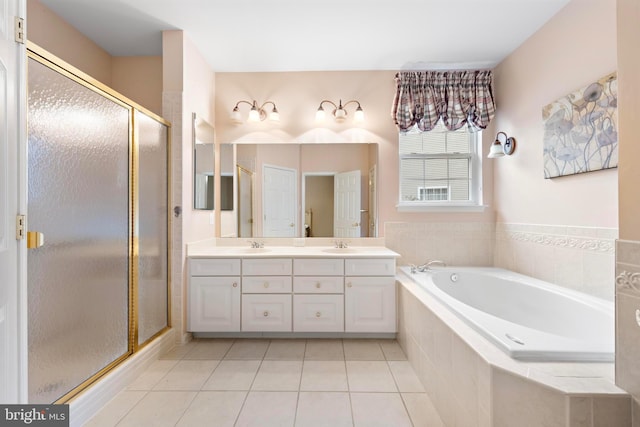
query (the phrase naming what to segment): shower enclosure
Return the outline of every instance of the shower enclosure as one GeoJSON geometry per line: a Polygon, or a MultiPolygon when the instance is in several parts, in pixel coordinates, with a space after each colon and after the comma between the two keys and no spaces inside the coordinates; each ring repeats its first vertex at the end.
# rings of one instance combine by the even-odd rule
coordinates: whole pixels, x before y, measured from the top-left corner
{"type": "Polygon", "coordinates": [[[169,327],[168,262],[168,123],[33,45],[29,45],[28,74],[28,266],[29,402],[34,403],[65,402],[169,327]]]}

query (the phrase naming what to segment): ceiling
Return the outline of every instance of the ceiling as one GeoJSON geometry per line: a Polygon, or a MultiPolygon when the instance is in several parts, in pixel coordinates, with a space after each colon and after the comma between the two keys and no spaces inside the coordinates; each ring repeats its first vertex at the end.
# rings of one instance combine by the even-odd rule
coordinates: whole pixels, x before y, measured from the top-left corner
{"type": "Polygon", "coordinates": [[[113,56],[161,55],[161,30],[182,29],[216,72],[310,71],[349,70],[383,70],[493,67],[527,39],[565,5],[568,0],[249,0],[40,0],[47,6],[113,56]]]}

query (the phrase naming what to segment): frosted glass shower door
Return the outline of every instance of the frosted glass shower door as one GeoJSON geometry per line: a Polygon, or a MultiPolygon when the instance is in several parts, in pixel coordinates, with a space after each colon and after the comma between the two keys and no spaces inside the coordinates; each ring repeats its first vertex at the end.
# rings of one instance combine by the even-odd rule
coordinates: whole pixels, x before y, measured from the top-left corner
{"type": "Polygon", "coordinates": [[[161,122],[135,109],[134,120],[138,145],[139,193],[139,246],[138,320],[138,344],[142,345],[168,326],[168,265],[167,261],[168,247],[168,197],[167,166],[168,126],[161,122]]]}
{"type": "Polygon", "coordinates": [[[107,95],[94,90],[60,70],[51,68],[30,57],[28,66],[28,229],[44,233],[44,246],[28,251],[29,399],[30,403],[50,403],[56,401],[93,376],[128,354],[129,308],[130,195],[129,191],[130,135],[130,108],[107,95]]]}

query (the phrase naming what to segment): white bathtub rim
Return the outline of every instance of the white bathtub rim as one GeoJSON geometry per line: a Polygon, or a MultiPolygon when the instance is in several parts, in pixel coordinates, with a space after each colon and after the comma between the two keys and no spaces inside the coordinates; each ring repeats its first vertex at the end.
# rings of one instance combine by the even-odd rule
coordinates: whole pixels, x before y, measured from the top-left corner
{"type": "MultiPolygon", "coordinates": [[[[547,387],[564,393],[579,394],[628,395],[625,391],[617,387],[612,381],[599,375],[579,377],[575,376],[552,375],[538,369],[541,362],[530,362],[514,360],[475,330],[405,274],[402,270],[398,270],[397,281],[402,286],[422,303],[441,321],[450,328],[455,335],[468,345],[487,363],[493,367],[533,381],[547,387]]],[[[586,362],[577,364],[584,365],[601,365],[605,363],[596,363],[586,362]]],[[[568,362],[567,366],[576,364],[568,362]]]]}
{"type": "MultiPolygon", "coordinates": [[[[559,287],[552,284],[500,268],[478,267],[449,267],[433,269],[439,279],[448,278],[451,273],[464,273],[479,274],[481,280],[493,278],[543,290],[548,293],[590,308],[610,318],[610,336],[587,340],[532,327],[506,318],[501,318],[449,295],[434,278],[433,283],[436,288],[434,297],[440,301],[446,306],[450,305],[452,310],[465,317],[464,321],[469,324],[511,357],[522,361],[535,362],[555,361],[560,362],[583,362],[610,363],[614,361],[614,322],[615,316],[613,303],[606,300],[559,287]],[[517,340],[522,340],[527,345],[520,345],[514,340],[508,340],[509,334],[517,340]],[[609,345],[610,351],[604,350],[609,345]]],[[[428,273],[408,274],[411,279],[421,282],[432,275],[428,273]]],[[[408,267],[400,267],[406,276],[408,267]]]]}

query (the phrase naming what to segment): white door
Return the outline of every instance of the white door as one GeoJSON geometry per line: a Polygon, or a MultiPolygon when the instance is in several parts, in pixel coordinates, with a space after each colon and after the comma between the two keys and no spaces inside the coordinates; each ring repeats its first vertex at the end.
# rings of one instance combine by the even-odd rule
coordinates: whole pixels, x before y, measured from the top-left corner
{"type": "Polygon", "coordinates": [[[26,125],[25,58],[25,46],[15,41],[15,16],[25,16],[25,3],[21,0],[2,0],[0,6],[0,217],[0,403],[26,403],[26,329],[24,296],[26,292],[26,277],[23,275],[26,255],[24,240],[20,241],[16,239],[16,218],[19,213],[24,213],[26,205],[26,167],[18,167],[26,165],[25,146],[26,125]]]}
{"type": "Polygon", "coordinates": [[[296,237],[296,223],[297,191],[296,180],[297,170],[264,165],[263,170],[263,237],[296,237]]]}
{"type": "Polygon", "coordinates": [[[336,174],[334,178],[334,237],[360,237],[361,233],[360,224],[361,210],[361,171],[354,171],[336,174]]]}
{"type": "Polygon", "coordinates": [[[376,237],[377,219],[377,212],[376,208],[377,204],[377,169],[375,165],[369,170],[369,199],[368,214],[369,228],[368,237],[376,237]]]}

